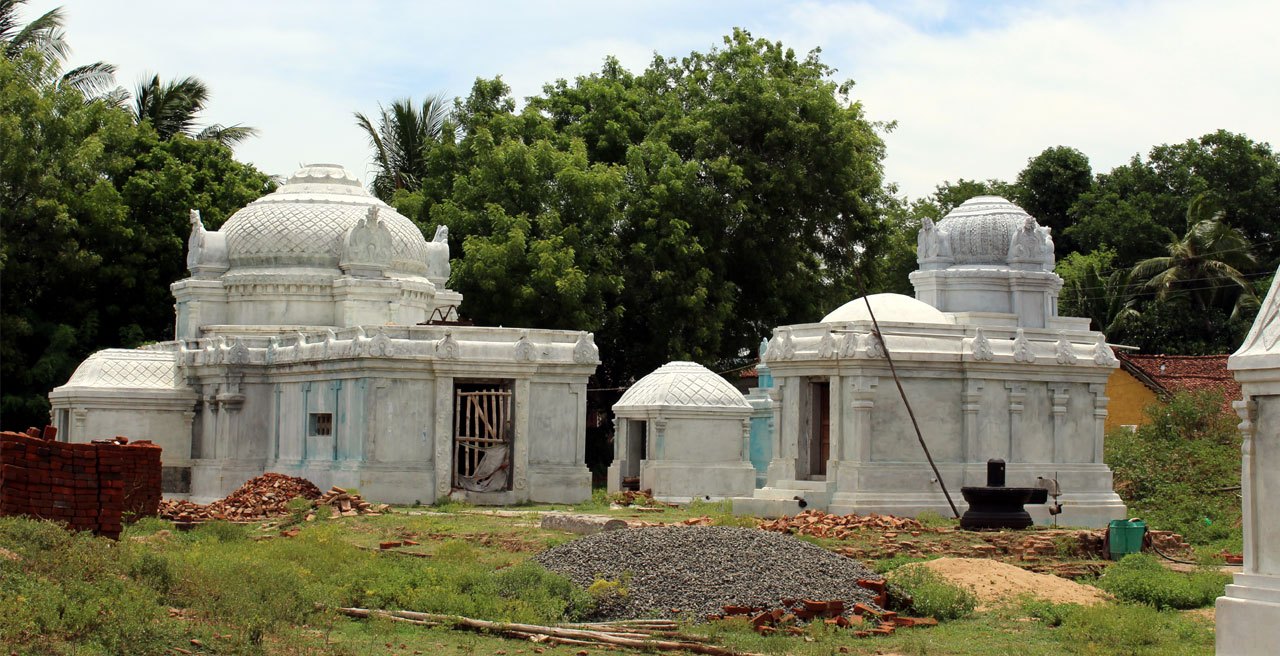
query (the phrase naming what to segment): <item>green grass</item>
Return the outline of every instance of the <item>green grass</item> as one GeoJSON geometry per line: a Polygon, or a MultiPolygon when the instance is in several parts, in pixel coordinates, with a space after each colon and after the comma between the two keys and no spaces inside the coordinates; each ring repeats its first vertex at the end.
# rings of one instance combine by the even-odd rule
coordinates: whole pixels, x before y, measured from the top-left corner
{"type": "MultiPolygon", "coordinates": [[[[531,644],[440,628],[428,629],[380,620],[354,620],[325,609],[344,605],[460,614],[486,619],[549,623],[581,617],[591,605],[590,595],[528,562],[530,555],[573,537],[539,529],[533,513],[504,516],[476,513],[481,509],[460,506],[405,508],[389,515],[303,522],[296,538],[253,539],[279,533],[253,525],[211,523],[185,533],[160,520],[143,520],[127,528],[120,542],[69,533],[52,524],[12,518],[0,519],[0,546],[19,555],[18,562],[0,557],[0,654],[161,654],[173,647],[192,649],[191,639],[200,641],[205,652],[223,654],[327,654],[368,655],[533,653],[531,644]],[[408,549],[432,555],[424,559],[377,553],[359,548],[408,536],[422,544],[408,549]]],[[[930,629],[904,629],[887,638],[855,639],[849,633],[815,625],[804,637],[757,636],[738,621],[689,626],[687,631],[715,636],[717,643],[762,654],[828,655],[845,646],[850,653],[955,654],[1211,654],[1213,628],[1204,619],[1132,604],[1111,604],[1105,613],[1065,608],[1056,623],[1038,619],[1034,612],[1005,608],[954,619],[930,629]]],[[[691,516],[729,517],[727,506],[712,504],[639,515],[671,521],[691,516]]],[[[547,654],[576,654],[580,648],[538,646],[547,654]]]]}
{"type": "Polygon", "coordinates": [[[1231,487],[1240,485],[1241,441],[1236,418],[1221,411],[1221,395],[1179,393],[1165,403],[1156,404],[1146,409],[1151,422],[1135,431],[1117,430],[1106,435],[1106,462],[1113,469],[1116,489],[1128,506],[1130,517],[1143,517],[1151,528],[1176,531],[1194,545],[1211,544],[1239,553],[1241,542],[1241,501],[1231,487]]]}
{"type": "Polygon", "coordinates": [[[1157,609],[1193,609],[1212,605],[1215,599],[1223,594],[1226,585],[1231,582],[1231,576],[1213,569],[1203,569],[1188,573],[1176,572],[1164,567],[1156,557],[1145,554],[1130,554],[1106,570],[1097,583],[1099,587],[1113,594],[1121,600],[1153,606],[1157,609]]]}

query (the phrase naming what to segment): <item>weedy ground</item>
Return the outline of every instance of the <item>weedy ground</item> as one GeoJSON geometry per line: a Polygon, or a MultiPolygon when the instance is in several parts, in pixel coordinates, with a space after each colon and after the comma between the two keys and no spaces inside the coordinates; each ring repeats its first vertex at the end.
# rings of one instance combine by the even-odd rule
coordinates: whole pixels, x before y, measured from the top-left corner
{"type": "MultiPolygon", "coordinates": [[[[378,620],[353,620],[331,610],[343,606],[411,610],[541,624],[578,620],[589,616],[594,599],[565,580],[529,562],[531,556],[574,536],[540,529],[538,512],[567,506],[510,507],[500,514],[457,504],[398,509],[390,515],[301,522],[294,525],[209,523],[184,533],[167,522],[147,518],[128,527],[119,542],[68,532],[50,523],[14,518],[0,518],[0,522],[0,654],[178,654],[183,652],[217,654],[578,654],[582,648],[554,647],[441,628],[424,628],[378,620]],[[405,539],[420,543],[402,549],[430,555],[425,559],[377,552],[378,542],[405,539]],[[299,529],[293,537],[280,536],[285,528],[299,529]]],[[[717,643],[743,651],[772,654],[1209,654],[1213,648],[1213,619],[1202,611],[1180,612],[1120,601],[1089,609],[1013,599],[1009,605],[941,623],[935,628],[901,629],[894,636],[862,639],[819,624],[802,636],[757,636],[742,620],[689,625],[685,631],[714,637],[717,643]]],[[[695,504],[687,508],[661,510],[611,509],[602,493],[572,510],[667,522],[708,515],[716,524],[743,525],[723,504],[695,504]]],[[[842,541],[811,540],[834,548],[880,539],[871,531],[842,541]]],[[[885,570],[911,559],[875,563],[885,570]]]]}

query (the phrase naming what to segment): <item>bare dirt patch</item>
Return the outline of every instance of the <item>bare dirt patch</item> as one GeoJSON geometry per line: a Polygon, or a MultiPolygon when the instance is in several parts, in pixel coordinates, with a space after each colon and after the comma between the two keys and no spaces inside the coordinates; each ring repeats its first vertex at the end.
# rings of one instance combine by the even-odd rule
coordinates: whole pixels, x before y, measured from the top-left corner
{"type": "Polygon", "coordinates": [[[942,558],[904,567],[926,567],[950,582],[971,588],[981,604],[980,608],[1015,602],[1020,597],[1029,595],[1049,602],[1091,605],[1105,602],[1110,598],[1101,590],[1052,575],[1035,573],[1010,564],[988,559],[972,558],[942,558]]]}

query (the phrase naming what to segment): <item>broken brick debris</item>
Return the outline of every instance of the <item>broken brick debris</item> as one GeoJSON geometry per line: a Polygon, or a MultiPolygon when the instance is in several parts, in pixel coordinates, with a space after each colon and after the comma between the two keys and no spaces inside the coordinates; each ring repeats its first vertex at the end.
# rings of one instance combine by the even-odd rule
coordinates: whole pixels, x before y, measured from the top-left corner
{"type": "Polygon", "coordinates": [[[390,507],[386,504],[375,504],[367,502],[359,495],[336,486],[323,493],[311,482],[303,478],[269,472],[248,481],[226,498],[203,505],[181,500],[165,500],[161,505],[161,516],[176,522],[187,523],[215,520],[236,521],[256,521],[284,516],[290,514],[289,503],[293,498],[302,498],[311,503],[305,519],[309,521],[319,518],[384,514],[390,507]]]}
{"type": "MultiPolygon", "coordinates": [[[[866,626],[870,629],[856,631],[855,636],[862,637],[892,634],[897,627],[937,626],[937,619],[906,617],[862,603],[854,604],[851,609],[846,609],[844,600],[788,600],[782,600],[781,608],[767,608],[727,605],[722,608],[722,614],[711,615],[706,618],[713,621],[733,617],[747,618],[755,631],[763,635],[769,635],[780,631],[799,635],[801,624],[817,621],[840,628],[849,628],[866,626]]],[[[884,581],[867,581],[882,584],[884,581]]]]}

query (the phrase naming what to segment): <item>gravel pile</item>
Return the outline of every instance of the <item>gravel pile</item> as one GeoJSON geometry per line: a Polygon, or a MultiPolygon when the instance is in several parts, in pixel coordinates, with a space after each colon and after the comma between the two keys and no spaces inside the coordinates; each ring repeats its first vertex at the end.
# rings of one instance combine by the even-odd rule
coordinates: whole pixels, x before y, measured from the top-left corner
{"type": "Polygon", "coordinates": [[[859,563],[788,535],[745,528],[701,526],[666,526],[608,531],[584,537],[543,552],[534,559],[551,571],[563,574],[585,589],[598,579],[621,580],[627,576],[626,595],[598,609],[604,618],[681,617],[700,621],[708,615],[721,613],[724,605],[778,608],[784,599],[845,600],[847,609],[859,602],[874,606],[874,594],[857,586],[857,580],[882,578],[859,563]]]}

